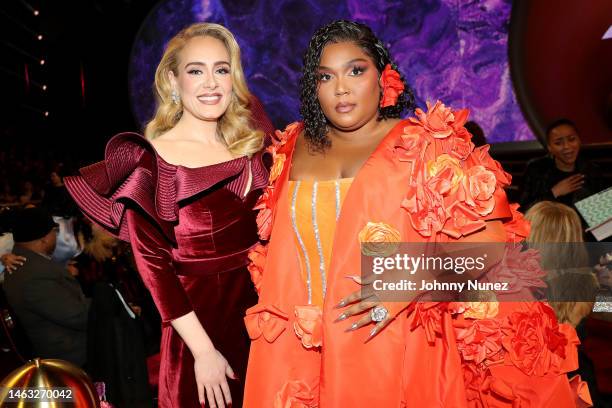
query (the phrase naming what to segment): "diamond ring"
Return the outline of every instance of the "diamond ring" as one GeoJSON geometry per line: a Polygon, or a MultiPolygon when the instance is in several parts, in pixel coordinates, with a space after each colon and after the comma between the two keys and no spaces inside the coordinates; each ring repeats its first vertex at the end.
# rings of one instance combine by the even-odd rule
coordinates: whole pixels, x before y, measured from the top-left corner
{"type": "Polygon", "coordinates": [[[374,322],[380,322],[386,319],[388,315],[388,310],[383,306],[375,306],[371,311],[370,316],[371,314],[371,320],[374,322]]]}

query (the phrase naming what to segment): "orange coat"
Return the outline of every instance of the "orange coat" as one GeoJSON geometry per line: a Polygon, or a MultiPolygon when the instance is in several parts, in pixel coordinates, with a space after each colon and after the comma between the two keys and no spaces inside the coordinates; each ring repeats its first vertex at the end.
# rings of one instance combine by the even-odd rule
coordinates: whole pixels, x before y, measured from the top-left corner
{"type": "MultiPolygon", "coordinates": [[[[576,398],[564,373],[577,367],[576,349],[577,339],[572,328],[550,321],[550,307],[539,303],[501,303],[494,316],[482,316],[476,321],[460,314],[469,307],[446,303],[418,303],[389,305],[397,317],[371,341],[364,343],[372,326],[345,333],[352,320],[334,323],[340,311],[333,307],[342,299],[360,287],[346,275],[360,275],[361,259],[359,235],[368,222],[385,223],[400,233],[402,242],[448,241],[485,229],[484,220],[500,219],[506,222],[508,237],[525,236],[529,229],[506,200],[503,186],[509,183],[509,177],[487,153],[488,147],[475,149],[462,130],[468,111],[452,112],[439,103],[425,113],[417,109],[418,118],[402,121],[392,129],[359,171],[346,196],[336,228],[330,268],[327,274],[327,292],[322,312],[307,304],[307,291],[300,272],[300,263],[289,213],[288,180],[295,142],[303,127],[298,122],[287,127],[271,150],[274,157],[270,186],[258,206],[260,234],[264,239],[271,237],[266,247],[261,246],[251,253],[251,274],[259,293],[259,303],[247,311],[245,320],[252,342],[247,374],[244,406],[248,408],[347,407],[574,407],[576,398]],[[428,180],[416,174],[422,163],[434,163],[440,156],[460,165],[461,171],[480,166],[495,175],[493,191],[478,200],[453,207],[447,202],[445,207],[463,210],[470,222],[458,224],[450,208],[446,220],[423,223],[429,210],[426,204],[415,207],[415,195],[411,195],[409,186],[421,185],[428,180]],[[564,349],[548,353],[545,360],[521,364],[512,350],[512,338],[518,337],[515,320],[541,317],[553,331],[566,339],[564,349]],[[467,350],[490,346],[481,339],[492,341],[497,365],[489,365],[494,356],[474,364],[467,350]],[[538,366],[538,376],[534,377],[529,370],[534,365],[538,366]],[[479,337],[469,336],[469,330],[487,334],[479,337]],[[436,123],[436,115],[444,117],[436,123]]],[[[437,173],[451,181],[453,172],[442,165],[437,173]]],[[[577,378],[575,386],[585,387],[577,378]]]]}

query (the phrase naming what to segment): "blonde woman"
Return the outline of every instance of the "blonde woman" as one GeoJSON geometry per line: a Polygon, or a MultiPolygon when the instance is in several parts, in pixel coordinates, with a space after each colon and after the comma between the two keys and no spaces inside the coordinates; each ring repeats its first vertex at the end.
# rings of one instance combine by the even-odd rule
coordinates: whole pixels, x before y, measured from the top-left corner
{"type": "Polygon", "coordinates": [[[131,242],[140,274],[152,294],[163,320],[159,385],[159,407],[200,407],[205,401],[210,408],[242,404],[242,386],[250,342],[242,320],[245,310],[258,300],[247,267],[247,252],[257,241],[257,229],[253,207],[268,179],[268,172],[262,160],[264,133],[273,130],[269,120],[262,118],[257,125],[252,116],[253,100],[246,86],[237,42],[227,29],[217,24],[202,23],[189,26],[170,40],[154,77],[158,106],[155,116],[146,127],[146,139],[139,135],[126,133],[116,136],[108,143],[104,161],[82,169],[80,176],[68,178],[66,184],[70,193],[88,216],[120,238],[131,242]]]}
{"type": "MultiPolygon", "coordinates": [[[[542,201],[533,205],[524,216],[531,222],[531,230],[527,241],[531,247],[537,248],[540,252],[542,266],[548,272],[547,281],[547,295],[559,322],[570,324],[576,328],[580,340],[584,343],[586,332],[584,320],[593,310],[599,286],[596,276],[589,264],[589,257],[584,243],[581,221],[575,210],[561,203],[549,201],[542,201]]],[[[587,382],[594,406],[605,406],[598,389],[592,362],[582,348],[579,348],[579,368],[575,373],[580,375],[587,382]]]]}
{"type": "Polygon", "coordinates": [[[589,265],[589,258],[584,242],[581,222],[578,215],[572,208],[560,203],[549,201],[541,201],[532,206],[527,212],[525,218],[531,222],[530,234],[527,240],[530,246],[540,251],[542,267],[547,271],[547,295],[560,323],[567,323],[576,327],[584,317],[589,315],[593,307],[599,286],[595,275],[589,265]]]}

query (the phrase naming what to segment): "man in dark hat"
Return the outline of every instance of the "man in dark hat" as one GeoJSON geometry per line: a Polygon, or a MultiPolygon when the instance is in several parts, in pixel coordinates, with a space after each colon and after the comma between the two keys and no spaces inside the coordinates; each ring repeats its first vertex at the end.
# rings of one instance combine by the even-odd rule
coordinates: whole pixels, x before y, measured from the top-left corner
{"type": "Polygon", "coordinates": [[[19,211],[15,216],[13,226],[13,238],[15,242],[14,253],[24,257],[28,260],[12,274],[7,274],[3,286],[8,301],[23,326],[38,357],[63,359],[80,366],[86,363],[87,329],[89,302],[85,297],[76,279],[70,275],[64,266],[51,260],[51,256],[55,248],[58,225],[53,220],[50,215],[40,208],[29,208],[19,211]]]}

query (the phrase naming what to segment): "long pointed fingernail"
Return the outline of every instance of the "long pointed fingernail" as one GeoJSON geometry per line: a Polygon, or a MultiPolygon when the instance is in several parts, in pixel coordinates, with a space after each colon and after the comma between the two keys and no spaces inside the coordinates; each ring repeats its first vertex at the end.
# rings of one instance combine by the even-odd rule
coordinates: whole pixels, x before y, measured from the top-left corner
{"type": "Polygon", "coordinates": [[[350,279],[359,284],[363,283],[362,282],[362,280],[360,276],[356,275],[348,275],[344,278],[350,279]]]}
{"type": "Polygon", "coordinates": [[[340,314],[336,320],[335,321],[335,322],[339,322],[345,320],[348,316],[344,313],[342,314],[340,314]]]}
{"type": "Polygon", "coordinates": [[[368,342],[377,334],[378,330],[379,329],[375,328],[371,330],[369,335],[365,342],[367,343],[368,342]]]}
{"type": "Polygon", "coordinates": [[[348,332],[356,330],[359,327],[358,323],[353,323],[350,327],[345,330],[345,332],[348,332]]]}
{"type": "Polygon", "coordinates": [[[341,300],[335,307],[336,309],[344,307],[346,305],[346,301],[345,300],[341,300]]]}

